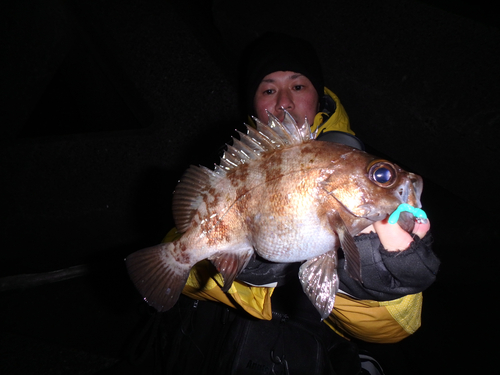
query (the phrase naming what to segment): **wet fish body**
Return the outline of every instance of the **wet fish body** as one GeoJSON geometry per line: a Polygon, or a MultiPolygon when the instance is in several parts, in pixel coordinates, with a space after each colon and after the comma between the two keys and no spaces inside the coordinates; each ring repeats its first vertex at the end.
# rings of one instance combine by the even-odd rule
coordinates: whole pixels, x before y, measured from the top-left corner
{"type": "Polygon", "coordinates": [[[175,304],[187,280],[191,268],[202,259],[210,259],[224,279],[223,290],[228,290],[234,280],[255,253],[272,262],[304,262],[298,274],[304,290],[324,319],[331,312],[338,287],[337,268],[337,251],[340,246],[344,252],[348,270],[351,276],[361,281],[359,256],[353,237],[372,223],[386,218],[403,202],[419,208],[422,181],[419,176],[405,171],[394,164],[348,146],[329,142],[314,141],[307,122],[299,127],[287,113],[282,123],[271,115],[268,125],[257,121],[257,130],[248,126],[248,133],[240,135],[227,150],[214,170],[203,167],[191,166],[182,177],[173,195],[173,213],[177,229],[184,235],[178,240],[138,251],[127,257],[126,263],[130,277],[145,300],[159,311],[166,311],[175,304]]]}

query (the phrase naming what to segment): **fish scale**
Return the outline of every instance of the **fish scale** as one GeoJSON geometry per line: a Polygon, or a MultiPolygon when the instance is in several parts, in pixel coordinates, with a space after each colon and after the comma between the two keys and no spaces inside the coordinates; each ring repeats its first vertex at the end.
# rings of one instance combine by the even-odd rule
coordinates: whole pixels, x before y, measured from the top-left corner
{"type": "Polygon", "coordinates": [[[315,141],[307,121],[299,127],[287,112],[283,123],[270,114],[268,125],[256,120],[257,128],[248,127],[247,134],[240,134],[227,149],[220,162],[213,170],[203,167],[191,166],[180,179],[173,196],[173,213],[178,231],[184,234],[177,240],[137,251],[126,258],[127,269],[133,282],[146,301],[159,311],[166,311],[174,305],[183,289],[192,267],[202,259],[210,259],[225,280],[221,290],[227,291],[234,280],[252,257],[258,255],[271,262],[302,262],[298,276],[305,292],[323,319],[330,314],[338,288],[337,265],[337,251],[341,247],[345,255],[348,273],[362,283],[359,256],[352,237],[376,221],[386,219],[402,202],[420,208],[421,178],[404,170],[392,163],[348,146],[327,142],[315,141]],[[391,177],[387,180],[379,180],[377,170],[391,177]]]}

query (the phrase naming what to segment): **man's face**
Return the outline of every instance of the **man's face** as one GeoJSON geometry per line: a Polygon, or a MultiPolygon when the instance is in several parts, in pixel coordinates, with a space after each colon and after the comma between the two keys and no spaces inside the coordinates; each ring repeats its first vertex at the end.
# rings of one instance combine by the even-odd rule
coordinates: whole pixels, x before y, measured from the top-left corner
{"type": "Polygon", "coordinates": [[[318,111],[319,101],[318,94],[310,80],[301,74],[290,71],[276,71],[264,77],[257,89],[254,98],[254,106],[257,118],[266,124],[268,120],[266,109],[281,121],[285,118],[283,108],[288,111],[299,125],[303,124],[305,117],[311,124],[318,111]]]}

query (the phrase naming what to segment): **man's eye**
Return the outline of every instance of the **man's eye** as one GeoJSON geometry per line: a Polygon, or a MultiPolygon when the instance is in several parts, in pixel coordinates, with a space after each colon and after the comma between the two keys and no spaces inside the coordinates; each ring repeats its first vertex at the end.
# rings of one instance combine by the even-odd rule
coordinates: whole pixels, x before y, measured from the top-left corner
{"type": "Polygon", "coordinates": [[[299,91],[303,89],[305,87],[302,85],[295,85],[294,88],[294,90],[299,91]]]}
{"type": "Polygon", "coordinates": [[[267,90],[266,90],[263,92],[265,96],[266,95],[270,95],[274,93],[274,90],[270,89],[269,89],[267,90]]]}

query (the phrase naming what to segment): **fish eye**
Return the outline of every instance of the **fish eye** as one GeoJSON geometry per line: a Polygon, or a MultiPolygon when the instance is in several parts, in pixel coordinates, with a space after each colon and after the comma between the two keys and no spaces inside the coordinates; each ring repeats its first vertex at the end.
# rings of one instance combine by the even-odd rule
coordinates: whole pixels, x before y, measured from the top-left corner
{"type": "Polygon", "coordinates": [[[378,182],[384,184],[390,181],[392,176],[391,172],[388,168],[382,167],[374,171],[373,178],[378,182]]]}
{"type": "Polygon", "coordinates": [[[368,175],[371,181],[378,185],[382,187],[389,187],[395,182],[397,173],[393,165],[387,162],[379,161],[372,164],[369,168],[368,175]]]}

